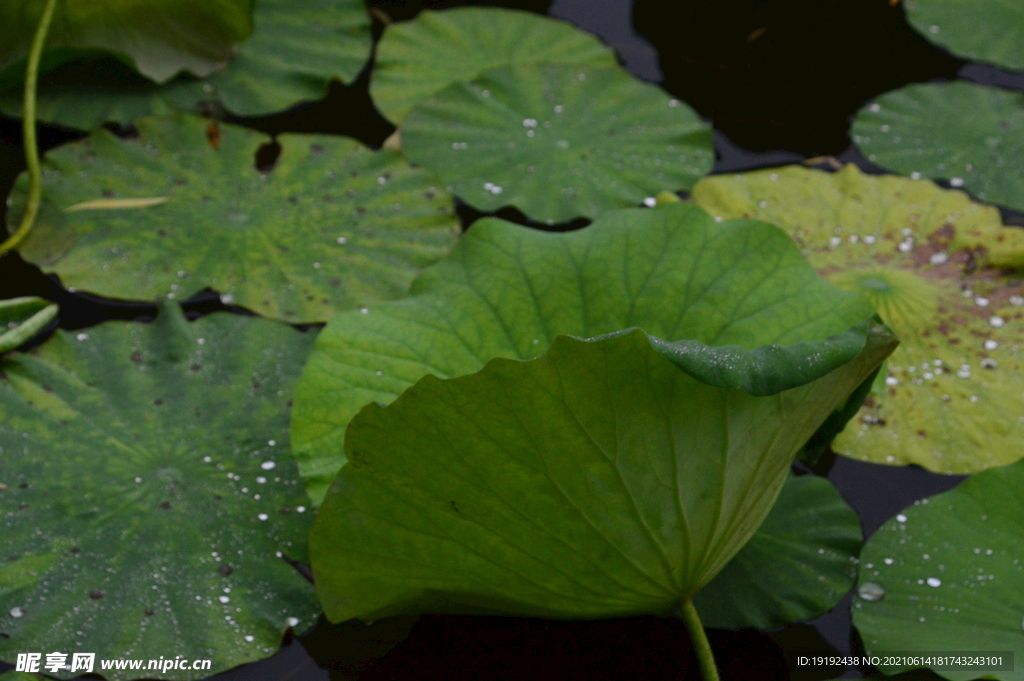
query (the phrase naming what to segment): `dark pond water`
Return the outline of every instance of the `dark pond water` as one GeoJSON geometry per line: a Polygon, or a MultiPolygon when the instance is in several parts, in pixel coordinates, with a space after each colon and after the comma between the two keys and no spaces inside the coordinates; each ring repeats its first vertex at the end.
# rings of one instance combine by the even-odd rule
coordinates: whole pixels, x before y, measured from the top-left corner
{"type": "MultiPolygon", "coordinates": [[[[733,172],[827,157],[857,164],[867,172],[880,173],[850,145],[848,130],[853,112],[874,96],[910,82],[957,78],[1024,91],[1024,76],[960,60],[922,39],[906,23],[899,0],[507,0],[500,2],[370,0],[370,4],[398,20],[412,17],[419,9],[471,4],[498,5],[551,13],[599,35],[617,50],[624,64],[639,78],[659,83],[714,123],[717,158],[714,173],[733,172]]],[[[679,621],[649,617],[568,623],[522,618],[427,616],[375,623],[321,624],[297,639],[289,637],[277,656],[217,676],[232,681],[535,679],[699,679],[686,631],[679,621]]],[[[796,653],[855,653],[861,646],[850,625],[849,594],[833,611],[811,622],[795,624],[775,632],[710,630],[709,636],[724,680],[867,678],[874,670],[849,668],[798,670],[790,665],[796,653]]],[[[919,468],[892,468],[827,455],[812,473],[828,476],[858,513],[867,536],[912,501],[955,487],[963,478],[931,474],[919,468]]],[[[353,86],[335,86],[324,101],[301,105],[281,115],[235,121],[272,133],[285,131],[343,133],[378,146],[393,130],[369,103],[366,72],[353,86]]],[[[61,303],[60,327],[77,329],[111,319],[150,320],[156,310],[150,303],[107,300],[70,292],[13,254],[0,261],[0,297],[37,294],[61,303]]],[[[0,118],[0,191],[5,195],[22,166],[19,122],[0,118]]],[[[183,303],[193,317],[225,308],[211,291],[183,303]]],[[[48,147],[79,138],[80,132],[49,127],[42,131],[42,143],[48,147]]],[[[1006,222],[1024,225],[1024,214],[1003,210],[1006,222]]],[[[267,148],[257,163],[274,163],[274,149],[267,148]]],[[[904,679],[937,679],[926,672],[900,676],[904,679]]],[[[464,208],[460,213],[466,223],[480,214],[464,208]]]]}

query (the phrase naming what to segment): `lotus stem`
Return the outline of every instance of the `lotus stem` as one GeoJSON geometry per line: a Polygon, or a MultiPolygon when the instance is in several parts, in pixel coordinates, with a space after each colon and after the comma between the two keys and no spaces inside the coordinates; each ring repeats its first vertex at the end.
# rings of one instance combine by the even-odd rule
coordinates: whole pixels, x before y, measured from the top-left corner
{"type": "Polygon", "coordinates": [[[706,635],[698,613],[691,600],[687,600],[681,607],[681,616],[689,632],[700,665],[703,681],[720,681],[712,650],[706,635]]]}
{"type": "Polygon", "coordinates": [[[23,110],[23,143],[29,179],[28,199],[20,225],[15,232],[0,244],[0,256],[17,247],[29,234],[34,224],[41,203],[42,191],[42,177],[36,130],[36,97],[39,66],[46,39],[55,11],[57,0],[47,0],[29,51],[24,89],[23,110]]]}

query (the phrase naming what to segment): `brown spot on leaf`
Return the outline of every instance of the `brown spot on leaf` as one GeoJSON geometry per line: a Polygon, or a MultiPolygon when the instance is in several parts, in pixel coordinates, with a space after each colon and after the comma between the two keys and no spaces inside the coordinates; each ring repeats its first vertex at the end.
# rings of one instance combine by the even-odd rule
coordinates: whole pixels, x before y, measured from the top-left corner
{"type": "Polygon", "coordinates": [[[214,121],[209,124],[206,129],[206,138],[210,146],[215,150],[219,150],[220,139],[221,135],[221,130],[218,122],[214,121]]]}

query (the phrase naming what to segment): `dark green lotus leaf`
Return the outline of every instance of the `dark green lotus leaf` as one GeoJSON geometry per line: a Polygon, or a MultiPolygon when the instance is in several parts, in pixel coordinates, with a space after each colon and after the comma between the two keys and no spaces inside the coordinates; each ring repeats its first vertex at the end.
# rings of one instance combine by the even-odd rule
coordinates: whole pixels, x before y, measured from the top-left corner
{"type": "MultiPolygon", "coordinates": [[[[66,285],[120,298],[184,298],[208,286],[220,291],[224,298],[268,316],[293,322],[326,320],[336,311],[402,295],[417,272],[446,253],[458,236],[450,198],[425,171],[410,168],[394,151],[374,152],[351,139],[324,135],[279,135],[282,151],[274,169],[263,173],[254,167],[255,150],[270,140],[263,134],[186,115],[139,120],[137,137],[119,138],[104,129],[79,142],[61,147],[47,154],[44,204],[37,228],[21,248],[25,258],[59,274],[66,285]],[[147,208],[121,199],[154,199],[147,208]]],[[[23,174],[16,187],[9,225],[19,220],[27,178],[23,174]]]]}
{"type": "Polygon", "coordinates": [[[834,174],[796,167],[709,178],[700,182],[693,191],[693,201],[718,217],[763,219],[785,228],[819,273],[841,288],[865,294],[902,341],[888,364],[879,388],[833,445],[837,453],[877,463],[917,464],[940,473],[970,473],[1015,461],[1024,455],[1024,412],[1019,406],[1024,387],[1024,282],[1000,268],[1024,264],[1024,230],[1003,226],[996,208],[975,204],[963,192],[941,189],[931,182],[890,176],[866,176],[851,165],[834,174]]]}
{"type": "Polygon", "coordinates": [[[953,186],[962,186],[980,199],[1024,210],[1024,166],[1019,162],[1024,153],[1024,94],[962,82],[940,84],[914,84],[884,95],[858,113],[852,130],[854,141],[868,158],[882,166],[907,175],[949,180],[953,186]]]}
{"type": "Polygon", "coordinates": [[[34,297],[21,297],[12,299],[0,300],[0,354],[13,350],[37,334],[53,320],[58,315],[58,306],[40,298],[34,297]]]}
{"type": "MultiPolygon", "coordinates": [[[[209,111],[211,104],[242,116],[256,116],[280,111],[300,101],[320,99],[326,94],[331,79],[352,82],[368,59],[371,47],[370,22],[363,0],[258,0],[253,17],[255,28],[253,35],[236,49],[230,65],[202,80],[182,76],[161,87],[136,75],[116,60],[102,54],[78,55],[76,60],[41,78],[38,108],[38,119],[81,129],[93,129],[109,121],[125,124],[146,116],[182,111],[197,113],[209,111]]],[[[0,110],[12,116],[21,116],[21,93],[19,84],[0,96],[0,110]]]]}
{"type": "Polygon", "coordinates": [[[750,540],[719,574],[694,598],[704,626],[736,629],[746,627],[771,628],[821,615],[834,607],[856,582],[856,559],[861,547],[862,537],[859,517],[827,479],[811,475],[790,476],[766,519],[750,540]]]}
{"type": "MultiPolygon", "coordinates": [[[[966,681],[980,677],[1012,681],[1024,680],[1024,629],[1024,495],[1024,461],[978,473],[953,490],[916,502],[883,526],[866,544],[862,553],[858,593],[853,609],[853,619],[868,651],[1002,651],[1014,654],[1014,671],[965,672],[935,669],[941,676],[956,681],[966,681]]],[[[885,673],[896,673],[900,667],[881,667],[885,673]]]]}
{"type": "Polygon", "coordinates": [[[435,171],[466,203],[488,212],[510,204],[537,221],[560,222],[581,216],[593,217],[608,209],[635,206],[663,190],[688,189],[713,166],[714,155],[710,128],[691,109],[655,86],[637,81],[620,68],[564,64],[534,64],[493,69],[468,83],[454,83],[415,107],[402,126],[402,145],[410,161],[435,171]]]}
{"type": "Polygon", "coordinates": [[[14,671],[10,671],[0,675],[0,681],[44,681],[44,678],[36,674],[14,671]]]}
{"type": "Polygon", "coordinates": [[[764,398],[700,382],[663,356],[642,330],[589,341],[559,335],[545,355],[530,361],[494,359],[476,374],[445,380],[427,375],[387,407],[371,403],[351,421],[345,439],[347,463],[333,483],[311,531],[310,548],[317,593],[330,620],[367,619],[418,610],[488,612],[533,616],[593,618],[668,611],[681,606],[723,569],[764,520],[784,483],[792,457],[825,418],[890,353],[896,342],[883,326],[872,329],[861,355],[814,382],[764,398]]]}
{"type": "MultiPolygon", "coordinates": [[[[61,331],[35,355],[9,355],[2,361],[0,387],[0,531],[4,537],[0,584],[0,658],[13,662],[17,651],[88,651],[100,658],[200,658],[213,660],[213,671],[175,671],[176,678],[197,679],[275,652],[286,628],[311,626],[319,612],[312,588],[281,556],[306,561],[305,539],[312,516],[288,447],[288,400],[313,338],[281,324],[221,313],[188,324],[178,307],[167,302],[151,325],[112,322],[77,333],[61,331]]],[[[140,676],[131,670],[103,672],[109,679],[128,679],[140,676]]]]}
{"type": "Polygon", "coordinates": [[[319,99],[325,95],[331,79],[352,82],[369,59],[372,44],[369,15],[362,0],[258,0],[254,17],[255,29],[251,38],[241,45],[229,68],[189,87],[189,93],[195,101],[214,99],[236,115],[253,116],[281,110],[300,101],[319,99]]]}
{"type": "MultiPolygon", "coordinates": [[[[816,276],[783,232],[767,224],[738,221],[717,223],[693,205],[679,203],[653,209],[628,209],[607,213],[584,230],[557,234],[530,230],[493,218],[475,222],[447,258],[414,281],[409,298],[334,317],[322,333],[297,390],[293,426],[295,449],[311,498],[318,504],[343,461],[344,432],[351,418],[368,402],[388,403],[426,374],[449,378],[479,371],[490,358],[532,359],[544,353],[558,334],[592,337],[638,326],[656,338],[705,344],[704,354],[758,348],[757,357],[767,354],[764,345],[792,346],[841,334],[873,314],[865,298],[841,291],[816,276]]],[[[839,362],[847,360],[850,343],[841,344],[839,362]]],[[[749,375],[771,373],[763,364],[749,375]]],[[[686,342],[671,349],[680,353],[686,342]]]]}
{"type": "Polygon", "coordinates": [[[423,11],[412,21],[391,24],[386,29],[376,51],[374,71],[371,76],[371,95],[378,109],[393,122],[400,124],[416,104],[428,98],[453,83],[470,81],[492,68],[543,62],[616,66],[615,54],[596,38],[565,23],[532,13],[498,8],[465,7],[443,11],[423,11]]]}
{"type": "MultiPolygon", "coordinates": [[[[47,47],[64,49],[65,54],[80,48],[99,48],[123,55],[141,73],[158,82],[164,82],[183,70],[204,77],[222,66],[231,58],[233,45],[247,37],[251,31],[252,0],[108,0],[104,2],[71,1],[58,3],[47,38],[47,47]]],[[[45,3],[26,0],[6,0],[0,7],[0,24],[5,28],[0,35],[0,71],[24,61],[45,3]]]]}
{"type": "Polygon", "coordinates": [[[1020,39],[1024,26],[1024,5],[1017,2],[1001,0],[907,0],[905,5],[909,22],[929,39],[949,49],[957,55],[975,60],[988,61],[1010,69],[1024,69],[1024,45],[1020,39]]]}

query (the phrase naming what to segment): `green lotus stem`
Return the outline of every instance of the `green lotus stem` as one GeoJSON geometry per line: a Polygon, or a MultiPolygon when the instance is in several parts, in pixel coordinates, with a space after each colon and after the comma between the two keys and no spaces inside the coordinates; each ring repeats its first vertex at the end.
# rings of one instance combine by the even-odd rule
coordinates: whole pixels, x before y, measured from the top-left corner
{"type": "Polygon", "coordinates": [[[33,226],[41,203],[42,189],[42,176],[36,132],[36,96],[39,66],[46,39],[55,11],[57,0],[47,0],[31,45],[27,63],[23,107],[23,142],[27,168],[29,175],[29,191],[25,211],[18,229],[0,244],[0,256],[15,248],[27,237],[33,226]]]}
{"type": "Polygon", "coordinates": [[[720,681],[712,650],[706,635],[698,613],[691,600],[687,600],[681,608],[681,616],[689,632],[700,665],[703,681],[720,681]]]}

